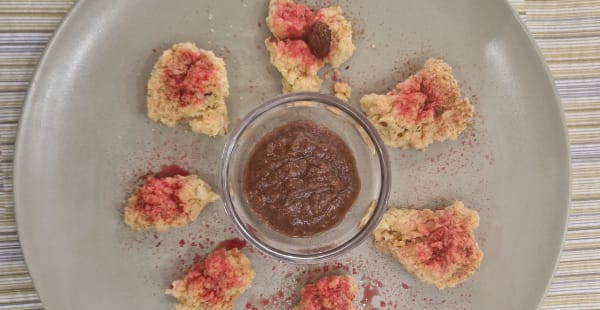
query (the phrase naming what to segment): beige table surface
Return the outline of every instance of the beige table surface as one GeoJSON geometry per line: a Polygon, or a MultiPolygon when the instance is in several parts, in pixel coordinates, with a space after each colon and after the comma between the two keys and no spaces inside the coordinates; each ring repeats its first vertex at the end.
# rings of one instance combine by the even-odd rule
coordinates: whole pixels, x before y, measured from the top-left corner
{"type": "MultiPolygon", "coordinates": [[[[532,33],[543,53],[553,75],[566,113],[572,158],[573,190],[567,237],[559,267],[544,301],[543,309],[600,309],[600,1],[572,0],[548,1],[510,0],[513,6],[532,33]]],[[[42,307],[24,263],[16,231],[12,195],[12,164],[14,151],[15,133],[24,96],[38,60],[53,32],[72,5],[73,1],[43,0],[0,0],[0,309],[38,309],[42,307]]]]}

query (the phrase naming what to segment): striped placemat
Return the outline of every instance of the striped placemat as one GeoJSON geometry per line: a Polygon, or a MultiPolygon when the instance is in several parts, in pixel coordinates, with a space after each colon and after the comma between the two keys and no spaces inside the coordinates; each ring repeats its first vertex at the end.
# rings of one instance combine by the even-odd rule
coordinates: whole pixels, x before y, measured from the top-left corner
{"type": "MultiPolygon", "coordinates": [[[[600,309],[600,0],[566,0],[548,1],[510,0],[511,3],[531,32],[541,49],[553,75],[566,112],[573,164],[573,192],[567,238],[560,264],[543,304],[543,309],[600,309]]],[[[72,1],[44,0],[0,0],[0,309],[41,309],[42,307],[24,263],[16,231],[12,195],[12,164],[17,123],[25,93],[37,62],[51,35],[73,3],[72,1]]]]}

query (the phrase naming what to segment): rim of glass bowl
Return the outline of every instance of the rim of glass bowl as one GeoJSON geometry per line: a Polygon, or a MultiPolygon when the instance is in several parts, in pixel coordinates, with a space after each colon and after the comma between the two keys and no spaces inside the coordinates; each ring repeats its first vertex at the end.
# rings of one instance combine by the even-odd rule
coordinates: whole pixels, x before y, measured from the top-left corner
{"type": "Polygon", "coordinates": [[[377,131],[367,118],[355,108],[333,96],[310,92],[300,92],[276,96],[268,100],[247,114],[231,133],[224,147],[220,161],[219,180],[220,192],[224,202],[225,211],[233,222],[236,229],[246,240],[263,252],[276,258],[295,263],[304,263],[308,264],[322,262],[342,254],[359,245],[373,231],[385,212],[391,184],[391,173],[389,160],[386,148],[377,131]],[[314,254],[295,254],[277,249],[252,236],[242,222],[233,204],[228,188],[230,159],[239,138],[250,124],[263,114],[276,107],[298,101],[314,101],[333,106],[339,109],[355,120],[365,131],[373,143],[381,168],[381,186],[378,199],[371,217],[365,226],[351,239],[332,249],[314,254]]]}

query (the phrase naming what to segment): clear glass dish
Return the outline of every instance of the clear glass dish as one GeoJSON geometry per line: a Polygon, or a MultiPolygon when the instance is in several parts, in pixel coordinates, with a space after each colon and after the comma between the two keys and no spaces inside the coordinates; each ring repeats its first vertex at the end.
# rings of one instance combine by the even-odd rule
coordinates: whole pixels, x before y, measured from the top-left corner
{"type": "Polygon", "coordinates": [[[270,99],[246,115],[232,131],[224,148],[220,163],[219,184],[226,211],[240,234],[252,245],[267,254],[283,260],[299,263],[315,263],[327,260],[344,253],[358,245],[372,232],[382,216],[385,210],[390,188],[390,166],[387,152],[376,130],[362,113],[333,96],[315,93],[292,93],[270,99]],[[274,230],[256,216],[248,206],[244,197],[242,179],[249,155],[257,141],[273,129],[294,120],[310,120],[331,130],[344,140],[352,151],[357,163],[357,168],[361,182],[361,189],[356,200],[345,216],[343,220],[331,229],[309,237],[291,237],[274,230]]]}

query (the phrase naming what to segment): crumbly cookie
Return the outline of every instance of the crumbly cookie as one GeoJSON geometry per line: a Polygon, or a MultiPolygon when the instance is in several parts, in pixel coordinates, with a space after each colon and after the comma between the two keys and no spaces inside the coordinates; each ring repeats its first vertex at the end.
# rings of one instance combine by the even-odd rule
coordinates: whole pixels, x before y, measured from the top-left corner
{"type": "Polygon", "coordinates": [[[282,75],[283,92],[312,91],[317,92],[321,89],[322,80],[316,75],[326,62],[335,68],[349,59],[355,50],[352,40],[352,25],[345,19],[341,8],[337,6],[320,9],[316,15],[304,5],[295,3],[291,0],[271,0],[269,6],[269,13],[266,19],[267,24],[274,36],[265,40],[266,47],[270,54],[271,63],[275,66],[282,75]]]}
{"type": "Polygon", "coordinates": [[[159,121],[170,127],[174,127],[178,124],[188,124],[194,132],[202,133],[212,136],[225,134],[228,126],[228,115],[224,99],[229,96],[229,88],[224,61],[220,58],[216,57],[213,52],[200,49],[192,42],[175,44],[171,49],[164,51],[155,65],[147,86],[147,97],[148,117],[154,121],[159,121]]]}
{"type": "Polygon", "coordinates": [[[462,202],[457,201],[444,209],[436,211],[429,210],[401,209],[392,208],[387,210],[378,226],[372,234],[376,248],[395,257],[410,272],[422,281],[432,284],[441,289],[454,286],[465,281],[479,268],[483,255],[474,237],[473,232],[479,225],[479,217],[476,211],[465,208],[462,202]]]}
{"type": "Polygon", "coordinates": [[[428,59],[425,64],[423,69],[397,85],[395,89],[384,95],[370,94],[363,96],[360,101],[362,109],[377,129],[386,145],[403,149],[410,148],[420,150],[425,148],[435,141],[454,140],[465,130],[473,115],[473,108],[467,97],[461,97],[457,81],[452,77],[452,68],[441,59],[428,59]]]}
{"type": "Polygon", "coordinates": [[[348,101],[350,97],[351,89],[350,85],[344,82],[338,81],[334,83],[334,93],[336,97],[346,102],[348,101]]]}
{"type": "Polygon", "coordinates": [[[289,39],[283,40],[279,40],[272,38],[265,39],[265,44],[270,53],[270,61],[278,70],[282,75],[283,92],[313,91],[318,92],[321,86],[322,80],[318,77],[317,73],[324,65],[323,61],[315,57],[311,52],[305,41],[289,39]]]}
{"type": "Polygon", "coordinates": [[[183,278],[173,282],[171,286],[173,288],[167,290],[166,294],[171,295],[178,299],[178,303],[175,307],[176,310],[227,310],[232,309],[233,305],[238,297],[251,286],[255,273],[249,260],[245,255],[236,248],[227,250],[220,248],[211,253],[203,260],[196,262],[183,278]]]}
{"type": "Polygon", "coordinates": [[[285,39],[302,39],[308,34],[314,22],[314,13],[303,4],[297,4],[290,0],[271,0],[269,4],[269,12],[266,21],[268,27],[275,37],[282,40],[285,39]]]}
{"type": "Polygon", "coordinates": [[[352,28],[351,24],[343,15],[342,7],[337,6],[319,9],[315,17],[315,21],[322,22],[328,25],[331,32],[330,53],[324,58],[325,62],[336,68],[349,59],[353,54],[355,50],[355,47],[352,40],[352,28]]]}
{"type": "Polygon", "coordinates": [[[136,189],[132,195],[128,200],[124,213],[125,223],[135,230],[140,230],[153,229],[159,231],[164,231],[171,227],[180,227],[185,226],[194,221],[205,206],[219,198],[204,181],[193,175],[186,176],[176,175],[177,176],[160,178],[152,177],[148,177],[140,187],[136,189]]]}
{"type": "Polygon", "coordinates": [[[335,275],[323,277],[316,282],[311,284],[306,284],[302,289],[300,302],[292,309],[297,310],[352,310],[356,309],[353,302],[357,294],[358,289],[354,279],[350,276],[344,276],[335,275]]]}

